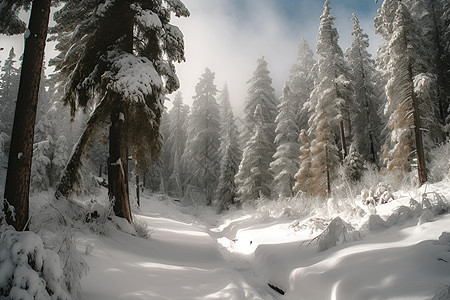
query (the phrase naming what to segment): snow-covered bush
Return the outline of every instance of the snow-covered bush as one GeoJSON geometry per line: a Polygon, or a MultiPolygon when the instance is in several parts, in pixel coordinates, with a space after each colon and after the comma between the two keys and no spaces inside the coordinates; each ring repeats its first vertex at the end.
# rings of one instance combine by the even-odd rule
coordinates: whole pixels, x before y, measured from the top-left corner
{"type": "Polygon", "coordinates": [[[361,234],[355,230],[353,226],[343,221],[340,217],[334,218],[323,232],[312,240],[311,240],[310,244],[314,242],[318,242],[318,251],[320,252],[325,251],[329,249],[338,245],[361,239],[361,234]]]}
{"type": "Polygon", "coordinates": [[[13,299],[71,299],[68,289],[65,283],[63,271],[58,254],[51,250],[45,249],[41,238],[33,232],[18,232],[11,228],[7,228],[3,226],[0,232],[0,298],[13,299]]]}
{"type": "Polygon", "coordinates": [[[372,204],[373,205],[379,205],[392,201],[394,198],[391,191],[392,187],[388,184],[384,183],[380,182],[382,183],[378,183],[378,185],[367,188],[362,190],[361,193],[360,197],[363,203],[366,205],[372,204]]]}
{"type": "Polygon", "coordinates": [[[430,162],[428,166],[429,172],[429,180],[436,182],[442,180],[450,180],[450,160],[448,159],[450,156],[450,143],[447,143],[439,147],[437,147],[430,151],[429,155],[430,157],[430,162]]]}

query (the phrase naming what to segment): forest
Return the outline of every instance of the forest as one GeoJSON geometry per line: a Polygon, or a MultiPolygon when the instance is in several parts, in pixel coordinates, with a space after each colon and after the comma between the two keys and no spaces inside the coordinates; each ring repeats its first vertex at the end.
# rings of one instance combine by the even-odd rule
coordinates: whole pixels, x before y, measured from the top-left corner
{"type": "Polygon", "coordinates": [[[184,30],[172,24],[172,18],[190,18],[189,8],[181,0],[133,1],[93,0],[0,0],[0,33],[9,36],[25,34],[24,54],[9,45],[0,45],[9,55],[0,64],[0,189],[3,195],[0,216],[0,299],[271,299],[449,299],[450,295],[450,170],[450,3],[445,0],[383,0],[373,23],[376,34],[382,38],[374,58],[369,50],[369,37],[355,12],[352,19],[351,45],[342,50],[330,0],[324,2],[315,46],[301,38],[283,89],[275,90],[268,60],[261,56],[248,82],[242,113],[233,108],[228,85],[216,86],[216,73],[206,65],[196,84],[192,105],[186,104],[175,67],[186,60],[184,30]],[[44,58],[45,44],[53,41],[57,55],[44,58]],[[116,278],[110,268],[130,275],[116,278]],[[391,267],[383,258],[392,255],[391,267]],[[375,261],[365,260],[372,253],[375,261]],[[22,20],[26,11],[29,22],[22,20]]]}

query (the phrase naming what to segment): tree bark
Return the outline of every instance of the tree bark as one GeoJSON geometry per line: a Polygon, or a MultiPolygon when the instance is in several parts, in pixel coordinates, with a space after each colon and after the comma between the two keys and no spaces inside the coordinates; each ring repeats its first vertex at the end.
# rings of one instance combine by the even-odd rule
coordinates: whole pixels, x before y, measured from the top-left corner
{"type": "Polygon", "coordinates": [[[416,146],[417,158],[417,162],[419,185],[422,186],[427,180],[427,174],[425,158],[422,138],[420,117],[418,105],[414,90],[414,85],[413,81],[412,72],[411,62],[409,60],[408,65],[408,71],[410,79],[410,87],[411,91],[412,105],[414,124],[414,129],[416,146]]]}
{"type": "Polygon", "coordinates": [[[109,103],[113,103],[111,114],[111,123],[109,137],[109,150],[108,173],[108,179],[109,197],[112,202],[115,215],[126,219],[131,223],[132,219],[129,201],[128,178],[127,140],[127,122],[126,118],[127,114],[127,104],[120,100],[120,95],[113,92],[108,92],[106,97],[110,97],[109,103]]]}
{"type": "Polygon", "coordinates": [[[7,223],[13,226],[17,230],[26,230],[29,214],[29,190],[33,149],[34,131],[42,67],[50,12],[51,0],[41,0],[37,1],[33,1],[32,6],[24,52],[17,100],[9,155],[8,166],[4,196],[5,201],[3,206],[6,216],[7,223]],[[15,216],[10,211],[14,208],[15,216]]]}
{"type": "Polygon", "coordinates": [[[140,173],[136,172],[136,194],[137,200],[137,204],[140,208],[140,185],[139,174],[140,173]]]}
{"type": "MultiPolygon", "coordinates": [[[[71,156],[62,174],[55,195],[58,200],[62,196],[67,198],[70,193],[74,191],[76,185],[79,185],[80,178],[79,171],[82,165],[82,157],[91,138],[97,129],[99,124],[105,120],[107,116],[107,103],[106,99],[103,99],[91,115],[82,134],[74,148],[71,156]]],[[[81,191],[77,190],[78,194],[81,191]]]]}
{"type": "Polygon", "coordinates": [[[345,134],[344,126],[344,122],[342,119],[340,122],[340,135],[341,139],[342,153],[342,159],[344,160],[347,155],[346,141],[345,134]]]}

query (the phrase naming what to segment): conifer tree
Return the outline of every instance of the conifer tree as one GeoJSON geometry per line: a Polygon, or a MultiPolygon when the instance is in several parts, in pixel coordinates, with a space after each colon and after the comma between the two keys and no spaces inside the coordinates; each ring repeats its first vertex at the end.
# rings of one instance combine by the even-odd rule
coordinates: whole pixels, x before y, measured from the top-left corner
{"type": "Polygon", "coordinates": [[[171,174],[169,181],[169,191],[174,192],[179,197],[183,196],[186,179],[186,171],[182,168],[181,158],[184,152],[187,138],[186,127],[187,118],[189,114],[189,107],[183,103],[183,99],[181,93],[177,93],[173,102],[173,106],[169,113],[169,133],[168,140],[171,145],[170,151],[173,163],[170,169],[171,174]]]}
{"type": "Polygon", "coordinates": [[[310,186],[311,194],[324,196],[331,193],[331,181],[340,162],[338,148],[336,142],[340,137],[342,156],[346,157],[346,138],[351,135],[350,130],[351,126],[350,113],[352,103],[347,71],[342,51],[337,43],[338,37],[337,31],[334,25],[334,18],[331,14],[330,2],[327,0],[324,5],[324,10],[320,18],[320,23],[317,47],[318,61],[318,72],[314,90],[311,94],[311,98],[307,105],[311,114],[309,121],[310,128],[308,134],[311,138],[311,182],[310,186]]]}
{"type": "Polygon", "coordinates": [[[243,153],[242,161],[240,163],[238,172],[235,177],[236,186],[237,186],[238,201],[242,203],[247,202],[251,202],[264,197],[269,198],[271,195],[271,187],[273,180],[273,178],[269,168],[271,157],[268,153],[273,145],[268,139],[266,135],[267,127],[262,111],[261,105],[258,104],[255,110],[253,119],[255,123],[254,134],[246,144],[243,153]]]}
{"type": "Polygon", "coordinates": [[[272,145],[270,154],[273,155],[275,152],[275,145],[273,144],[275,137],[275,120],[278,112],[277,109],[277,102],[272,85],[272,78],[270,77],[270,73],[268,69],[266,60],[263,57],[257,60],[257,67],[254,72],[251,79],[246,83],[249,85],[244,110],[244,122],[243,141],[248,141],[254,134],[256,126],[256,122],[254,114],[257,106],[260,105],[264,123],[265,130],[266,130],[265,134],[268,140],[272,145]]]}
{"type": "Polygon", "coordinates": [[[184,60],[184,47],[183,36],[179,29],[169,23],[172,11],[176,16],[188,16],[189,12],[181,2],[176,0],[154,2],[142,1],[117,1],[104,5],[103,1],[81,1],[68,2],[54,17],[58,24],[55,29],[58,34],[58,47],[63,53],[55,62],[63,80],[68,76],[64,101],[71,105],[73,114],[78,107],[94,106],[95,108],[64,172],[57,190],[57,195],[67,196],[77,182],[81,159],[89,140],[104,121],[110,121],[109,144],[108,186],[110,196],[114,201],[115,214],[131,221],[128,196],[127,152],[130,147],[130,153],[140,166],[148,165],[158,157],[162,142],[159,130],[165,95],[176,90],[179,86],[173,62],[180,62],[184,60]]]}
{"type": "MultiPolygon", "coordinates": [[[[20,76],[20,70],[13,65],[16,63],[15,59],[16,55],[13,48],[11,48],[8,57],[5,61],[3,67],[1,68],[0,85],[0,132],[5,133],[8,137],[7,145],[4,145],[9,148],[9,140],[12,132],[14,112],[16,103],[19,84],[20,76]]],[[[9,149],[4,149],[5,153],[9,153],[9,149]]]]}
{"type": "Polygon", "coordinates": [[[306,40],[302,38],[298,47],[298,51],[297,62],[291,67],[287,85],[291,91],[290,95],[293,99],[294,105],[295,105],[294,112],[296,116],[299,133],[302,129],[307,130],[308,126],[309,113],[307,108],[304,107],[305,103],[309,100],[311,92],[314,88],[315,73],[314,68],[316,62],[313,58],[313,53],[306,40]]]}
{"type": "Polygon", "coordinates": [[[228,87],[225,85],[220,95],[220,116],[221,114],[220,146],[219,150],[220,156],[220,170],[219,181],[216,193],[219,213],[226,209],[231,205],[235,203],[236,193],[235,175],[238,171],[240,160],[240,152],[238,142],[238,132],[229,98],[228,87]]]}
{"type": "MultiPolygon", "coordinates": [[[[414,60],[414,48],[410,42],[413,35],[413,31],[414,25],[406,6],[398,0],[393,21],[394,26],[390,37],[388,50],[389,54],[388,60],[389,80],[386,88],[388,100],[385,109],[385,114],[389,115],[388,127],[390,131],[390,139],[387,140],[382,150],[382,157],[387,168],[387,170],[396,172],[400,175],[405,172],[410,171],[412,159],[411,154],[414,153],[414,147],[417,155],[417,160],[419,180],[420,186],[427,180],[427,176],[425,164],[425,160],[420,123],[420,117],[417,98],[414,88],[414,72],[413,68],[414,60]]],[[[380,16],[388,15],[389,11],[382,9],[380,16]]],[[[386,32],[390,28],[386,26],[382,32],[386,32]]],[[[420,69],[419,65],[415,69],[420,69]]]]}
{"type": "Polygon", "coordinates": [[[214,82],[215,75],[210,69],[206,68],[195,88],[196,92],[188,120],[187,135],[187,141],[185,151],[183,155],[183,160],[190,171],[190,182],[202,192],[205,196],[207,205],[211,205],[215,191],[217,187],[217,175],[220,169],[219,155],[220,117],[219,106],[216,101],[217,88],[214,82]]]}
{"type": "Polygon", "coordinates": [[[272,161],[270,164],[270,169],[274,177],[274,186],[279,197],[292,197],[295,181],[294,177],[299,168],[298,163],[299,152],[298,135],[298,129],[295,111],[296,105],[294,97],[292,97],[289,87],[286,85],[283,90],[283,95],[281,98],[281,102],[278,106],[278,115],[276,119],[275,142],[277,148],[272,161]]]}
{"type": "Polygon", "coordinates": [[[378,96],[376,89],[377,72],[374,65],[375,63],[367,49],[369,45],[368,37],[361,28],[358,18],[353,13],[353,42],[346,52],[348,63],[353,75],[354,97],[355,101],[354,134],[354,142],[358,153],[362,154],[365,160],[370,161],[374,163],[378,163],[378,154],[381,144],[380,140],[382,127],[381,120],[378,114],[380,110],[381,101],[378,96]]]}

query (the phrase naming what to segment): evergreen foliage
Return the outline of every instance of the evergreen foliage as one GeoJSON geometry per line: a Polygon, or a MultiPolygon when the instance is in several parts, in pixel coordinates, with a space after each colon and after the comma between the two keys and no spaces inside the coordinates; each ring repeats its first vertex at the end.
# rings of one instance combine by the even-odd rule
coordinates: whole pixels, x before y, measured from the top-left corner
{"type": "Polygon", "coordinates": [[[206,197],[206,201],[207,205],[211,205],[215,190],[216,190],[220,165],[219,155],[220,119],[219,105],[216,100],[217,89],[214,83],[215,74],[210,69],[206,68],[195,88],[195,93],[194,100],[188,120],[187,133],[187,141],[183,159],[186,167],[189,171],[190,183],[201,191],[206,197]]]}
{"type": "Polygon", "coordinates": [[[374,163],[378,163],[378,151],[381,145],[380,141],[382,128],[381,120],[378,114],[381,105],[378,92],[376,92],[377,72],[374,65],[375,63],[368,51],[369,43],[368,36],[363,31],[360,26],[359,19],[353,13],[353,42],[346,52],[348,63],[353,75],[354,97],[355,101],[354,134],[353,138],[357,151],[362,154],[365,160],[370,161],[374,163]]]}
{"type": "Polygon", "coordinates": [[[235,174],[238,172],[241,155],[238,143],[238,131],[235,122],[234,116],[229,99],[228,87],[225,85],[219,97],[220,99],[220,114],[221,118],[220,127],[220,146],[219,150],[220,156],[220,172],[218,186],[216,192],[218,208],[219,213],[225,209],[228,209],[230,205],[235,204],[236,192],[235,174]]]}
{"type": "Polygon", "coordinates": [[[314,68],[316,62],[313,57],[313,53],[306,40],[302,38],[298,46],[298,51],[297,62],[291,67],[289,77],[287,83],[286,83],[290,90],[290,95],[293,99],[294,106],[294,112],[296,116],[299,133],[302,129],[307,130],[308,126],[309,113],[307,108],[304,107],[305,103],[309,100],[311,92],[314,88],[314,82],[316,75],[314,68]]]}
{"type": "Polygon", "coordinates": [[[295,182],[294,176],[298,169],[299,146],[298,141],[298,129],[295,111],[296,105],[295,99],[291,94],[290,88],[286,85],[283,90],[283,95],[281,99],[281,103],[278,106],[278,115],[276,119],[275,142],[277,148],[272,161],[270,164],[270,169],[274,177],[274,186],[276,191],[280,197],[289,197],[293,196],[293,189],[295,182]]]}
{"type": "Polygon", "coordinates": [[[343,157],[346,153],[345,138],[351,135],[350,130],[351,126],[350,113],[352,109],[351,90],[346,67],[344,61],[343,53],[338,44],[338,34],[334,24],[334,18],[331,14],[330,2],[327,0],[324,5],[324,10],[320,18],[319,34],[317,46],[318,62],[318,72],[314,90],[311,94],[311,98],[307,105],[311,114],[309,121],[309,130],[308,134],[311,138],[311,181],[310,188],[313,195],[324,195],[331,192],[331,181],[340,162],[338,147],[336,143],[340,136],[343,157]]]}
{"type": "MultiPolygon", "coordinates": [[[[255,114],[256,107],[260,105],[264,123],[265,123],[265,135],[270,143],[274,143],[275,135],[275,121],[277,114],[277,102],[272,85],[272,78],[270,77],[270,73],[268,69],[266,60],[263,57],[257,60],[257,67],[254,72],[251,79],[246,83],[249,85],[244,110],[244,128],[242,137],[244,141],[248,141],[254,134],[256,126],[255,114]]],[[[273,155],[275,151],[275,145],[273,144],[271,149],[271,155],[273,155]]]]}
{"type": "Polygon", "coordinates": [[[257,105],[252,119],[257,123],[255,123],[254,134],[248,142],[247,142],[243,152],[243,156],[238,172],[235,177],[236,186],[237,186],[238,201],[242,203],[247,202],[253,202],[260,198],[269,198],[271,195],[271,188],[273,180],[269,167],[271,161],[270,150],[273,145],[268,139],[266,135],[267,129],[261,106],[257,105]]]}

